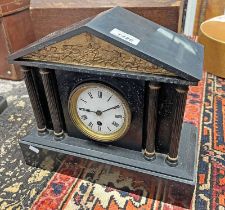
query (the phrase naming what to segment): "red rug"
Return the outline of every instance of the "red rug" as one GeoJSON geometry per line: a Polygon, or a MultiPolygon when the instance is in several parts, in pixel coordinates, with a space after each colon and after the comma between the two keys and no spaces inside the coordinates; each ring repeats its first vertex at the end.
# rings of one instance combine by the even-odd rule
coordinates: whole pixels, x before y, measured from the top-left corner
{"type": "MultiPolygon", "coordinates": [[[[138,178],[132,178],[114,171],[112,166],[101,168],[92,164],[82,169],[79,163],[75,162],[71,165],[72,160],[67,159],[59,170],[51,179],[35,201],[32,206],[33,210],[74,209],[87,209],[94,210],[113,209],[111,210],[124,209],[131,210],[138,209],[142,210],[147,209],[159,209],[168,210],[172,209],[177,210],[182,208],[174,206],[154,200],[150,199],[146,190],[143,184],[138,182],[138,178]],[[129,193],[125,190],[129,188],[129,193]]],[[[184,120],[197,126],[199,130],[199,139],[200,149],[198,169],[198,182],[192,204],[192,209],[225,209],[225,165],[224,156],[225,146],[224,142],[225,124],[225,81],[209,74],[205,74],[203,79],[197,87],[191,87],[189,91],[184,120]]],[[[81,165],[86,165],[84,161],[81,165]]]]}

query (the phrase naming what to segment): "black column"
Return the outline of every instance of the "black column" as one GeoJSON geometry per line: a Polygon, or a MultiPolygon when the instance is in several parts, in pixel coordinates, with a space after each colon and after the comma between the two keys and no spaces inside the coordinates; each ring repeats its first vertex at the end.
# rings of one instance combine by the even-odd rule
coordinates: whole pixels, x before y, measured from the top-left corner
{"type": "Polygon", "coordinates": [[[153,84],[149,84],[148,89],[148,111],[147,128],[146,147],[144,153],[144,157],[149,160],[151,160],[155,159],[155,136],[157,120],[157,112],[158,100],[158,96],[160,88],[159,84],[155,83],[153,84]]]}
{"type": "Polygon", "coordinates": [[[167,156],[166,161],[169,165],[174,166],[176,166],[178,163],[178,153],[180,138],[181,131],[182,127],[183,119],[185,108],[187,96],[188,88],[188,86],[177,86],[176,89],[176,93],[174,105],[174,113],[173,118],[174,116],[173,123],[171,126],[171,140],[170,144],[169,153],[167,156]]]}
{"type": "Polygon", "coordinates": [[[52,121],[53,125],[54,133],[56,139],[59,139],[63,137],[64,136],[63,125],[61,117],[60,109],[59,104],[59,100],[56,90],[57,92],[57,89],[54,82],[53,72],[52,71],[54,70],[45,69],[41,69],[40,72],[42,79],[44,87],[47,100],[49,108],[52,121]]]}
{"type": "Polygon", "coordinates": [[[24,74],[24,80],[26,85],[30,100],[33,110],[34,115],[36,120],[37,125],[37,129],[39,133],[39,134],[43,134],[47,132],[45,116],[44,115],[40,101],[40,99],[36,89],[32,74],[32,69],[29,67],[23,67],[22,70],[24,74]]]}

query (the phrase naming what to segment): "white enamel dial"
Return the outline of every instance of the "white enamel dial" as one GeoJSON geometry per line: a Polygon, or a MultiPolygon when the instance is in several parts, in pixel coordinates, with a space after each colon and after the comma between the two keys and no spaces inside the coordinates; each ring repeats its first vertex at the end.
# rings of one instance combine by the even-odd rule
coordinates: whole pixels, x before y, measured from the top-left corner
{"type": "Polygon", "coordinates": [[[126,133],[130,123],[130,112],[129,107],[125,99],[117,92],[111,88],[105,85],[97,83],[87,83],[81,85],[74,90],[70,98],[70,107],[69,107],[71,115],[76,125],[83,133],[92,138],[96,140],[103,141],[112,141],[116,140],[126,133]]]}

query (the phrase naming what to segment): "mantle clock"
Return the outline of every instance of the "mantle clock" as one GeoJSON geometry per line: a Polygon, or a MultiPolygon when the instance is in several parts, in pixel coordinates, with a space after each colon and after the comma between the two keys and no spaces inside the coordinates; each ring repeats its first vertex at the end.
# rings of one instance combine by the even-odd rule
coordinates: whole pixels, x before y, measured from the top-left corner
{"type": "MultiPolygon", "coordinates": [[[[186,207],[190,204],[196,180],[196,170],[197,132],[194,126],[183,122],[187,94],[189,85],[196,85],[202,76],[203,50],[202,46],[178,34],[120,7],[116,7],[98,15],[51,34],[12,54],[9,58],[9,62],[22,66],[26,85],[32,106],[37,125],[28,136],[24,137],[20,142],[25,160],[29,164],[40,167],[42,161],[48,155],[69,155],[103,164],[110,164],[127,170],[131,172],[144,174],[160,186],[169,189],[168,193],[158,199],[178,205],[180,201],[175,200],[174,194],[178,194],[179,199],[184,198],[186,207]]],[[[159,189],[154,192],[159,196],[159,189]]]]}

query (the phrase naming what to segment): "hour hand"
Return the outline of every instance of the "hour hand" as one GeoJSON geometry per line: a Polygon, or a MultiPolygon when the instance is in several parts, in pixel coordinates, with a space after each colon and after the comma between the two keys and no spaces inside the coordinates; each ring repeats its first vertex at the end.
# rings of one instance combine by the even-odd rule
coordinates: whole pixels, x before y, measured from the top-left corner
{"type": "Polygon", "coordinates": [[[80,108],[78,109],[82,111],[83,111],[97,113],[94,111],[89,110],[91,109],[80,108]]]}

